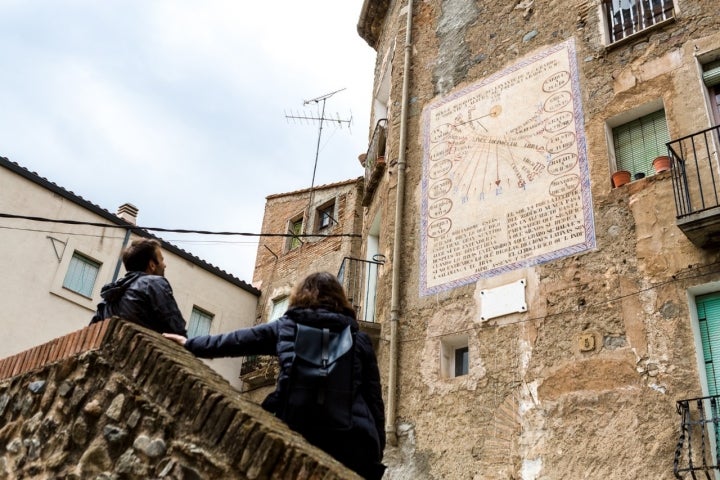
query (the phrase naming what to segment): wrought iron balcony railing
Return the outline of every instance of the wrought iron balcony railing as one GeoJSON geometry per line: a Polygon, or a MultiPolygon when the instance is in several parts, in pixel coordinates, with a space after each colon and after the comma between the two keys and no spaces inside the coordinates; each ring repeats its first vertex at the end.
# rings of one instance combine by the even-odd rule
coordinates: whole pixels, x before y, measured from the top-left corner
{"type": "Polygon", "coordinates": [[[381,178],[385,168],[385,162],[384,158],[385,154],[387,127],[387,119],[380,119],[377,123],[367,152],[365,156],[364,164],[365,170],[365,183],[363,200],[362,202],[363,206],[368,206],[372,199],[373,194],[381,178]]]}
{"type": "Polygon", "coordinates": [[[679,218],[706,210],[720,205],[718,190],[718,146],[720,142],[720,125],[668,142],[668,149],[674,168],[673,183],[675,194],[676,210],[679,218]]]}
{"type": "Polygon", "coordinates": [[[718,464],[718,447],[720,420],[720,395],[704,397],[677,401],[677,412],[681,416],[680,435],[675,452],[673,472],[676,478],[683,479],[688,473],[692,479],[715,479],[720,471],[718,464]]]}
{"type": "Polygon", "coordinates": [[[720,125],[668,142],[668,152],[671,159],[672,178],[678,225],[694,243],[702,247],[706,247],[720,239],[720,222],[718,221],[720,212],[720,195],[718,191],[720,178],[718,167],[720,144],[720,125]]]}
{"type": "Polygon", "coordinates": [[[246,357],[243,361],[240,372],[240,378],[243,383],[243,391],[247,391],[264,386],[274,384],[276,378],[279,370],[278,358],[273,356],[256,355],[246,357]]]}
{"type": "Polygon", "coordinates": [[[349,257],[344,258],[340,267],[337,277],[344,288],[348,298],[353,306],[356,312],[357,319],[366,322],[375,322],[375,306],[378,271],[379,267],[383,265],[385,260],[382,255],[376,255],[373,260],[365,260],[349,257]]]}

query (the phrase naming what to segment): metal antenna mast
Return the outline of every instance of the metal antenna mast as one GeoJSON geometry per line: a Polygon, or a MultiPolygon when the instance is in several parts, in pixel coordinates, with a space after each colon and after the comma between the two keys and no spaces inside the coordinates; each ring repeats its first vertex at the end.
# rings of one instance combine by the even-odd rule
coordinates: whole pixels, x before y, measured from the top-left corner
{"type": "Polygon", "coordinates": [[[314,163],[310,192],[310,200],[305,212],[304,233],[308,233],[309,215],[313,200],[314,194],[314,186],[322,134],[324,122],[328,121],[334,123],[342,127],[343,124],[348,124],[348,129],[352,121],[352,116],[348,119],[340,119],[337,113],[335,118],[331,117],[325,117],[325,108],[326,100],[337,93],[346,90],[344,88],[320,96],[312,99],[303,101],[303,105],[315,104],[322,103],[320,116],[305,115],[305,114],[285,115],[286,119],[291,120],[302,120],[312,122],[319,121],[319,126],[314,163]]]}

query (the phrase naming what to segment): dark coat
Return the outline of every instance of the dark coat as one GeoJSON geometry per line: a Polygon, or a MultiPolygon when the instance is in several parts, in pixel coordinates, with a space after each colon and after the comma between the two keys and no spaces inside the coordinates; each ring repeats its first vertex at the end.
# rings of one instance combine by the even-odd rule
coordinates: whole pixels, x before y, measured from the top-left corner
{"type": "Polygon", "coordinates": [[[185,345],[188,350],[199,357],[212,358],[228,356],[273,355],[278,357],[280,368],[276,389],[263,403],[264,408],[282,418],[282,409],[288,388],[290,370],[294,359],[294,340],[298,323],[320,328],[325,327],[338,330],[350,325],[355,334],[354,367],[355,397],[352,408],[353,426],[349,431],[300,431],[310,442],[329,453],[349,467],[367,478],[381,478],[384,467],[381,463],[385,442],[385,418],[377,360],[369,337],[359,330],[352,311],[345,314],[319,309],[290,308],[279,320],[219,335],[196,337],[188,340],[185,345]]]}
{"type": "Polygon", "coordinates": [[[136,271],[128,273],[118,281],[105,285],[101,291],[102,301],[98,304],[96,313],[91,320],[91,324],[113,316],[117,316],[160,333],[174,333],[187,337],[186,324],[174,298],[170,284],[165,277],[136,271]]]}

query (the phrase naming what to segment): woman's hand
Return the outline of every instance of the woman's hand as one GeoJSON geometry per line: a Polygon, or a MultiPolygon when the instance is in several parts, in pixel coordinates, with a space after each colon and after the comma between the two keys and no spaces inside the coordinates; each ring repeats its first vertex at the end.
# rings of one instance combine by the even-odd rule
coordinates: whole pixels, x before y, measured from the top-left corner
{"type": "Polygon", "coordinates": [[[167,333],[163,333],[162,335],[167,338],[176,343],[182,346],[184,346],[187,340],[187,338],[183,336],[176,334],[167,333]]]}

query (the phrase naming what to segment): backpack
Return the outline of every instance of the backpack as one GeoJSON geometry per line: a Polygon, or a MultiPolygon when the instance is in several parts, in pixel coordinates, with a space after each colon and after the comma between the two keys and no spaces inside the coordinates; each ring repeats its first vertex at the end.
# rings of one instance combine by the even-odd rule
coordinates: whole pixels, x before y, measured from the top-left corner
{"type": "Polygon", "coordinates": [[[288,389],[282,417],[293,428],[300,431],[315,430],[349,430],[352,424],[354,353],[354,336],[349,325],[339,333],[326,328],[317,328],[298,323],[294,346],[295,354],[290,372],[288,389]]]}

